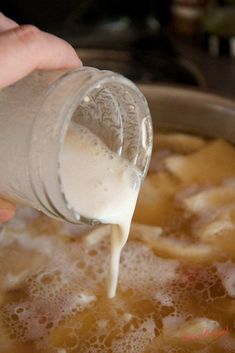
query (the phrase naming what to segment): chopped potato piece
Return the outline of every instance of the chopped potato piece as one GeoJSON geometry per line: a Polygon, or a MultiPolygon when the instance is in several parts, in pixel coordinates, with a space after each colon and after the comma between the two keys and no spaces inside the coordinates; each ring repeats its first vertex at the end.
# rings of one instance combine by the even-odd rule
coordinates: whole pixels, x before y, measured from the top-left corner
{"type": "Polygon", "coordinates": [[[157,133],[154,139],[154,149],[157,148],[157,149],[162,148],[170,149],[178,153],[191,153],[196,151],[200,149],[206,145],[206,141],[202,138],[191,135],[180,133],[157,133]]]}
{"type": "Polygon", "coordinates": [[[168,157],[172,155],[179,154],[188,154],[197,151],[208,143],[202,138],[191,135],[179,133],[157,133],[154,138],[153,152],[150,165],[149,172],[158,172],[166,169],[165,167],[164,160],[168,157]]]}
{"type": "Polygon", "coordinates": [[[220,258],[217,248],[212,245],[190,243],[174,238],[167,237],[162,234],[162,229],[159,227],[147,226],[138,224],[134,224],[131,229],[131,238],[143,241],[145,243],[159,256],[179,259],[194,263],[208,263],[212,261],[220,258]]]}
{"type": "Polygon", "coordinates": [[[162,348],[171,346],[175,348],[180,347],[189,349],[193,349],[202,347],[215,341],[220,337],[227,334],[227,330],[222,330],[218,322],[207,318],[196,318],[184,323],[173,329],[166,330],[157,337],[152,342],[145,352],[145,353],[156,352],[156,349],[160,350],[162,348]]]}
{"type": "MultiPolygon", "coordinates": [[[[173,156],[171,156],[165,159],[165,161],[166,169],[174,175],[185,182],[184,177],[185,179],[184,171],[181,170],[183,169],[187,169],[187,163],[189,156],[177,155],[173,156]],[[183,175],[183,176],[181,175],[182,173],[183,175]],[[185,166],[186,164],[186,168],[185,166]]],[[[191,154],[190,157],[192,156],[191,154]]]]}
{"type": "Polygon", "coordinates": [[[207,331],[210,333],[212,333],[219,328],[219,324],[216,321],[205,318],[197,318],[185,323],[184,324],[180,326],[175,330],[171,332],[171,335],[175,337],[181,337],[181,338],[185,335],[191,335],[195,334],[202,335],[207,331]]]}
{"type": "Polygon", "coordinates": [[[183,202],[188,210],[192,212],[199,213],[206,212],[204,211],[215,209],[235,201],[235,188],[227,187],[217,187],[207,190],[205,190],[185,199],[183,202]]]}
{"type": "Polygon", "coordinates": [[[228,210],[224,210],[212,221],[207,224],[202,225],[202,226],[195,230],[195,232],[199,238],[203,243],[212,244],[216,246],[223,251],[233,259],[235,259],[235,221],[233,218],[233,214],[234,210],[228,210]]]}
{"type": "Polygon", "coordinates": [[[164,256],[184,260],[190,262],[194,262],[207,263],[217,259],[220,257],[218,251],[212,246],[204,244],[193,244],[182,242],[177,239],[164,238],[160,238],[154,245],[149,244],[149,246],[152,246],[155,252],[161,256],[164,256]]]}
{"type": "Polygon", "coordinates": [[[207,145],[199,151],[188,156],[175,156],[169,157],[165,160],[166,168],[182,181],[186,183],[193,182],[203,183],[207,183],[211,184],[220,182],[227,178],[234,177],[235,175],[235,149],[228,143],[221,140],[217,140],[207,145]]]}
{"type": "Polygon", "coordinates": [[[180,186],[179,180],[175,178],[167,172],[166,172],[162,171],[164,172],[159,172],[156,174],[155,175],[153,174],[148,177],[151,182],[155,187],[155,188],[160,189],[163,191],[161,192],[172,194],[173,194],[173,196],[180,186]]]}
{"type": "Polygon", "coordinates": [[[216,219],[215,221],[211,222],[205,226],[201,228],[198,232],[200,238],[203,242],[210,243],[214,243],[216,238],[217,237],[223,234],[230,234],[230,233],[235,235],[235,224],[230,221],[231,220],[225,219],[216,219]]]}
{"type": "Polygon", "coordinates": [[[207,318],[197,318],[183,324],[176,329],[166,332],[167,338],[169,337],[171,341],[177,342],[181,344],[188,343],[201,346],[202,345],[208,344],[214,341],[222,331],[218,322],[207,318]]]}
{"type": "Polygon", "coordinates": [[[167,217],[169,212],[171,208],[175,193],[179,186],[179,182],[165,172],[161,172],[163,173],[149,175],[146,179],[141,189],[133,219],[135,222],[140,223],[152,225],[161,225],[167,217]]]}

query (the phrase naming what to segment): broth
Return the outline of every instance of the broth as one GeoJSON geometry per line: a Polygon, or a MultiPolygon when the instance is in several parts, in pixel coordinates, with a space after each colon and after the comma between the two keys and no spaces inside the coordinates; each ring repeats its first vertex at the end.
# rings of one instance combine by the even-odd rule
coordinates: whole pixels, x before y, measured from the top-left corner
{"type": "Polygon", "coordinates": [[[235,147],[222,140],[207,141],[197,137],[180,134],[158,134],[149,173],[140,192],[129,239],[123,250],[120,263],[120,274],[116,297],[108,299],[106,295],[106,278],[109,266],[110,226],[106,225],[93,228],[59,223],[29,209],[20,208],[16,217],[1,231],[0,239],[0,353],[102,353],[189,353],[193,352],[208,353],[229,353],[235,350],[235,147]]]}

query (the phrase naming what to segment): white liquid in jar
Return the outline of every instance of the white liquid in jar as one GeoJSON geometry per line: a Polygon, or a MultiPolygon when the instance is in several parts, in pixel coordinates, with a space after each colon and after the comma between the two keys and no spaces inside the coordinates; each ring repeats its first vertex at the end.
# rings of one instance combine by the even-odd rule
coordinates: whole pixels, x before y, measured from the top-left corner
{"type": "Polygon", "coordinates": [[[65,137],[64,145],[61,158],[61,178],[66,198],[70,205],[80,214],[88,218],[96,219],[104,223],[108,223],[112,225],[111,238],[111,253],[110,266],[108,278],[108,297],[115,297],[118,278],[120,254],[122,248],[126,242],[129,234],[130,226],[139,191],[141,178],[140,173],[136,167],[116,154],[109,150],[107,146],[87,129],[72,122],[65,137]]]}

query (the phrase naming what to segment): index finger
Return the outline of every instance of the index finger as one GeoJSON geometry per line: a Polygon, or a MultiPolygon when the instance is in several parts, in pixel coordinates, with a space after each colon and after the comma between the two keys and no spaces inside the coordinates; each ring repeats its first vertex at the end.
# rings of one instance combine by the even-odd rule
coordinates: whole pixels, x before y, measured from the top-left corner
{"type": "Polygon", "coordinates": [[[41,31],[37,28],[31,25],[25,25],[16,27],[4,32],[0,33],[0,89],[9,85],[17,81],[37,69],[50,70],[76,68],[83,66],[75,51],[69,43],[51,34],[41,31]]]}
{"type": "Polygon", "coordinates": [[[0,11],[0,32],[9,30],[13,28],[18,27],[18,24],[14,21],[11,19],[7,17],[2,13],[0,11]]]}

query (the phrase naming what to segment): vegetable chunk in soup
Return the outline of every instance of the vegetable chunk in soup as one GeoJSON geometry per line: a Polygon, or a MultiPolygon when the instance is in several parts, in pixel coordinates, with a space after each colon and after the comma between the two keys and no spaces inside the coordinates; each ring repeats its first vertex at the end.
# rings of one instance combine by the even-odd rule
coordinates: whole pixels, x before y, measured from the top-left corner
{"type": "Polygon", "coordinates": [[[107,299],[105,281],[109,265],[109,245],[110,226],[105,225],[91,228],[58,223],[34,211],[21,207],[16,216],[0,233],[0,353],[163,353],[231,353],[235,351],[235,147],[222,140],[207,141],[199,137],[181,134],[162,134],[156,138],[150,171],[140,192],[129,239],[121,255],[119,282],[116,297],[107,299]]]}

